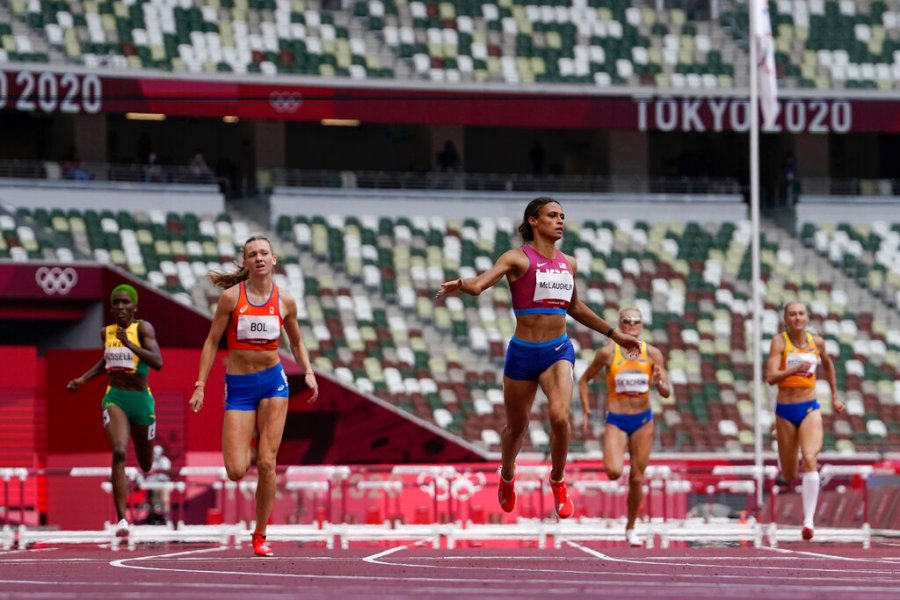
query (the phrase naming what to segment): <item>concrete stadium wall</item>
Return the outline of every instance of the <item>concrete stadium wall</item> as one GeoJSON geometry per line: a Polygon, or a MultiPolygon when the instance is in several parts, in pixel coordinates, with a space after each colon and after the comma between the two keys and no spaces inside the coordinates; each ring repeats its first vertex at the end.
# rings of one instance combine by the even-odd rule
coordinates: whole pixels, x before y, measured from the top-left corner
{"type": "Polygon", "coordinates": [[[0,179],[0,200],[16,207],[55,209],[102,210],[148,211],[152,209],[182,213],[186,210],[199,214],[217,214],[225,211],[225,200],[216,185],[184,184],[165,184],[114,182],[80,182],[27,179],[0,179]]]}
{"type": "Polygon", "coordinates": [[[339,190],[312,188],[288,188],[280,187],[275,189],[271,198],[271,223],[273,227],[280,216],[333,214],[347,216],[371,215],[388,217],[415,216],[455,218],[508,218],[519,221],[528,202],[538,196],[549,195],[561,202],[570,220],[611,220],[624,219],[656,221],[732,222],[748,219],[748,211],[739,194],[706,195],[652,194],[568,194],[564,193],[542,194],[538,192],[487,192],[400,190],[339,190]]]}
{"type": "Polygon", "coordinates": [[[894,196],[822,196],[802,195],[796,207],[796,220],[799,229],[803,223],[836,223],[845,222],[854,224],[863,223],[871,224],[876,221],[884,221],[888,223],[895,223],[900,222],[900,197],[894,196]]]}

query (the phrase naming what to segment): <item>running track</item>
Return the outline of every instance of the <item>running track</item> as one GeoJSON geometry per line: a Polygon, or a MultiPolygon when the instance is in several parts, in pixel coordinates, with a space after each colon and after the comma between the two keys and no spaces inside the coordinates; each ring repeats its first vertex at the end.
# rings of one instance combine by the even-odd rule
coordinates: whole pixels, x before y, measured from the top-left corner
{"type": "Polygon", "coordinates": [[[427,598],[485,597],[490,598],[669,598],[748,598],[770,600],[900,598],[900,544],[888,541],[865,551],[858,546],[790,545],[775,549],[732,547],[710,548],[672,548],[662,551],[566,542],[559,550],[466,548],[450,550],[408,545],[331,550],[306,548],[290,543],[275,543],[276,558],[250,558],[248,545],[239,550],[198,545],[172,544],[131,551],[83,545],[0,552],[0,598],[123,598],[163,600],[196,599],[317,598],[367,600],[404,597],[427,598]]]}

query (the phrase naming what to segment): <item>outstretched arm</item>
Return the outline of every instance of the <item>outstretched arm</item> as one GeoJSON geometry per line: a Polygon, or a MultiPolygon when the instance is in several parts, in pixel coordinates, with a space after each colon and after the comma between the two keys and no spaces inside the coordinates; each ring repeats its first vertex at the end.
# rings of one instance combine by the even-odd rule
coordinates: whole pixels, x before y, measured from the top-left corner
{"type": "Polygon", "coordinates": [[[239,290],[237,285],[223,292],[219,299],[210,329],[202,349],[199,364],[198,375],[191,398],[189,402],[192,410],[197,413],[203,406],[205,384],[212,366],[220,340],[227,326],[232,312],[237,303],[239,290]]]}
{"type": "Polygon", "coordinates": [[[460,278],[443,283],[434,298],[438,299],[444,296],[457,291],[471,295],[478,296],[485,290],[493,286],[503,277],[509,274],[515,275],[524,272],[528,267],[528,259],[520,249],[513,249],[504,253],[489,270],[473,278],[464,279],[460,278]]]}
{"type": "Polygon", "coordinates": [[[128,340],[124,328],[117,328],[117,337],[121,343],[151,367],[156,370],[161,370],[163,366],[163,362],[153,326],[147,321],[141,321],[138,327],[138,333],[141,344],[140,346],[128,340]]]}
{"type": "Polygon", "coordinates": [[[588,383],[609,365],[611,345],[606,345],[595,354],[593,360],[579,379],[578,384],[579,392],[579,396],[584,416],[582,424],[583,433],[586,435],[589,430],[591,408],[590,407],[588,383]]]}
{"type": "Polygon", "coordinates": [[[312,396],[308,399],[309,404],[315,402],[319,394],[318,384],[310,363],[308,352],[302,340],[301,331],[297,318],[297,306],[296,301],[289,293],[281,291],[282,301],[285,306],[285,316],[283,320],[284,328],[288,338],[291,352],[295,359],[305,371],[304,379],[306,384],[312,391],[312,396]]]}
{"type": "Polygon", "coordinates": [[[671,395],[671,391],[668,374],[663,356],[660,350],[652,346],[648,345],[648,354],[651,360],[653,369],[651,376],[651,383],[656,387],[657,391],[662,397],[667,398],[671,395]]]}
{"type": "Polygon", "coordinates": [[[780,368],[781,357],[786,347],[783,336],[778,335],[772,338],[770,348],[770,354],[767,363],[767,371],[766,380],[769,385],[777,385],[792,375],[805,371],[806,366],[801,363],[782,370],[780,368]]]}
{"type": "MultiPolygon", "coordinates": [[[[78,391],[87,381],[105,373],[105,358],[102,356],[96,363],[82,375],[73,379],[68,382],[67,387],[68,391],[78,391]]],[[[101,345],[105,344],[105,329],[101,329],[100,335],[101,339],[101,345]]]]}
{"type": "Polygon", "coordinates": [[[814,341],[818,347],[826,379],[830,386],[832,397],[832,403],[835,411],[842,414],[845,410],[845,406],[838,396],[838,390],[836,384],[836,375],[833,361],[826,351],[825,342],[823,338],[819,336],[814,336],[814,341]]]}

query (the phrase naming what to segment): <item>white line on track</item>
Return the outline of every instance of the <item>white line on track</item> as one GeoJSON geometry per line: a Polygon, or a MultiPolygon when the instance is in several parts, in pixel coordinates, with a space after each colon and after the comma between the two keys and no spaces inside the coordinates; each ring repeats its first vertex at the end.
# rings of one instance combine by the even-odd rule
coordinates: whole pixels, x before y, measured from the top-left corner
{"type": "Polygon", "coordinates": [[[377,559],[394,553],[402,550],[406,550],[407,546],[403,545],[396,547],[387,549],[387,550],[362,558],[363,562],[368,562],[374,564],[390,564],[388,563],[380,563],[377,559]]]}
{"type": "Polygon", "coordinates": [[[888,556],[886,561],[881,557],[850,557],[814,552],[775,547],[763,547],[763,549],[774,552],[785,554],[791,554],[818,558],[822,558],[854,562],[861,562],[869,564],[873,562],[884,562],[891,563],[895,561],[888,556]]]}
{"type": "MultiPolygon", "coordinates": [[[[42,585],[49,586],[105,586],[109,584],[96,581],[73,581],[69,580],[61,581],[46,579],[48,580],[0,580],[0,584],[7,585],[33,585],[38,586],[42,585]]],[[[174,586],[181,587],[209,589],[210,585],[208,582],[201,583],[199,582],[166,582],[130,581],[126,584],[129,588],[136,587],[143,587],[164,588],[169,589],[174,586]]],[[[258,590],[262,588],[280,589],[280,586],[261,584],[256,583],[252,584],[228,583],[229,590],[240,588],[244,588],[252,590],[258,590]]]]}
{"type": "MultiPolygon", "coordinates": [[[[198,575],[226,575],[315,580],[332,580],[350,583],[357,581],[369,582],[376,581],[399,583],[447,583],[457,585],[476,582],[487,583],[497,581],[493,573],[487,577],[421,577],[366,575],[340,575],[289,573],[249,573],[245,570],[200,569],[152,566],[145,564],[135,564],[149,561],[182,560],[193,554],[220,551],[219,547],[213,548],[115,560],[110,562],[110,566],[148,571],[188,573],[198,575]]],[[[646,588],[658,587],[660,581],[645,581],[635,580],[633,571],[585,571],[502,567],[502,572],[519,571],[536,574],[553,574],[547,578],[516,578],[516,584],[536,584],[549,583],[565,586],[594,584],[600,576],[607,584],[646,588]],[[564,574],[573,575],[587,575],[587,579],[559,579],[564,574]]],[[[779,591],[789,588],[807,592],[811,587],[819,591],[870,592],[895,591],[899,579],[891,578],[867,578],[866,582],[872,584],[888,584],[884,587],[846,585],[837,580],[832,583],[822,577],[793,576],[791,580],[810,582],[792,586],[779,582],[779,591]]],[[[685,587],[718,587],[729,580],[742,580],[742,589],[747,592],[747,586],[757,586],[745,580],[753,574],[741,575],[674,573],[642,572],[642,578],[668,578],[666,586],[685,587]]],[[[397,568],[401,567],[441,569],[496,571],[482,567],[451,566],[447,565],[434,566],[411,563],[389,562],[381,559],[408,548],[402,545],[362,558],[364,562],[397,568]]],[[[655,564],[669,566],[674,564],[615,558],[571,542],[566,542],[602,560],[643,565],[655,564]]],[[[900,572],[823,569],[793,569],[812,571],[820,573],[829,571],[894,575],[900,577],[900,572]]],[[[771,586],[762,585],[758,588],[760,593],[771,592],[771,586]]],[[[712,565],[686,564],[682,566],[707,568],[712,565]]],[[[210,557],[214,561],[219,561],[218,557],[210,557]]],[[[405,560],[415,560],[414,556],[405,560]]]]}
{"type": "MultiPolygon", "coordinates": [[[[750,571],[759,570],[777,570],[804,571],[818,573],[852,573],[900,576],[900,572],[892,570],[851,569],[834,569],[787,566],[783,567],[775,566],[740,565],[735,565],[727,568],[750,571]]],[[[681,563],[669,562],[660,562],[648,559],[638,559],[616,558],[566,539],[565,543],[599,559],[613,562],[642,565],[659,565],[706,568],[712,565],[708,565],[688,562],[681,563]]],[[[643,573],[644,576],[684,577],[684,574],[661,574],[643,573]]],[[[818,577],[794,577],[794,579],[811,579],[818,580],[818,577]]],[[[717,574],[718,578],[729,577],[741,577],[739,576],[717,574]]],[[[824,558],[840,558],[824,555],[820,556],[824,558]]],[[[706,559],[697,557],[689,560],[704,560],[706,559]]]]}

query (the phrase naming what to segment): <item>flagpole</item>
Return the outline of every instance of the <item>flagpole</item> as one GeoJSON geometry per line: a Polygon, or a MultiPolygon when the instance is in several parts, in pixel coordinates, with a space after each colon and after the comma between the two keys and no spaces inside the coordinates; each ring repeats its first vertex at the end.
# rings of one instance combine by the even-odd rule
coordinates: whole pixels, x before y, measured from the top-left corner
{"type": "Polygon", "coordinates": [[[750,92],[749,105],[750,127],[750,201],[752,272],[751,278],[752,294],[752,329],[754,424],[754,447],[757,508],[761,514],[763,499],[763,480],[762,431],[761,412],[763,408],[762,403],[761,337],[760,272],[760,244],[759,233],[760,229],[759,200],[759,118],[758,73],[759,60],[757,38],[759,13],[755,8],[755,2],[767,0],[749,0],[747,4],[750,12],[749,27],[750,32],[749,39],[750,92]]]}

